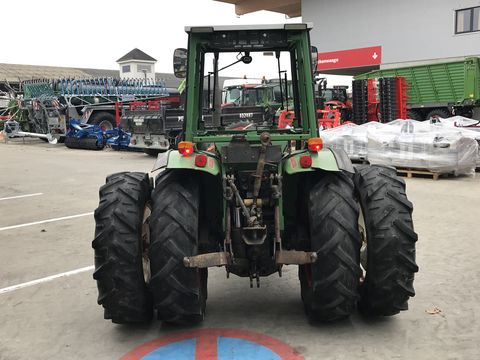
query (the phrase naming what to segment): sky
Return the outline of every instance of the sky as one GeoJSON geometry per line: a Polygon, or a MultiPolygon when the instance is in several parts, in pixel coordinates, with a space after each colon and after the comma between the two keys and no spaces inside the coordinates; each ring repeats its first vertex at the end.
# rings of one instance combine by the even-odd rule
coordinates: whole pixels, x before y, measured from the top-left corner
{"type": "MultiPolygon", "coordinates": [[[[133,1],[119,0],[83,0],[79,1],[61,0],[17,0],[15,1],[1,1],[0,6],[0,14],[19,14],[15,16],[2,16],[2,35],[0,35],[0,63],[59,66],[87,68],[118,69],[116,60],[134,48],[138,48],[158,60],[155,66],[156,72],[172,72],[172,55],[175,48],[187,46],[187,37],[184,26],[209,25],[261,24],[296,22],[300,22],[301,18],[287,19],[285,15],[272,12],[263,11],[236,17],[233,5],[210,0],[137,0],[133,1]]],[[[264,65],[257,67],[257,73],[250,76],[261,76],[272,68],[264,65]]],[[[343,83],[345,77],[333,77],[329,81],[332,85],[343,83]]],[[[237,75],[225,72],[225,76],[237,75]]]]}

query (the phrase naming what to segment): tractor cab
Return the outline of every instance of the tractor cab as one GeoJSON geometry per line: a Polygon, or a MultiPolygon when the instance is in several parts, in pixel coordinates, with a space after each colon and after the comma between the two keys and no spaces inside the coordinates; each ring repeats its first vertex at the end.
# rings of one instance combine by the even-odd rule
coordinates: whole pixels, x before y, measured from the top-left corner
{"type": "Polygon", "coordinates": [[[245,84],[241,85],[237,85],[224,88],[224,97],[222,107],[235,106],[258,106],[271,104],[275,101],[274,92],[274,88],[275,87],[263,84],[245,84]]]}
{"type": "MultiPolygon", "coordinates": [[[[187,102],[185,116],[185,137],[198,144],[200,139],[212,136],[222,136],[227,142],[233,134],[231,128],[232,118],[230,114],[238,110],[228,109],[237,106],[244,108],[238,115],[238,119],[249,123],[249,136],[253,136],[253,130],[257,131],[257,137],[264,131],[268,131],[276,139],[288,138],[293,131],[297,139],[301,140],[316,135],[315,115],[311,95],[307,90],[311,83],[310,45],[302,40],[298,33],[308,29],[288,25],[266,26],[260,30],[237,30],[225,27],[194,27],[186,29],[190,36],[188,49],[177,49],[174,59],[185,59],[198,65],[201,73],[196,75],[202,84],[195,84],[196,80],[187,76],[187,102]],[[257,69],[275,69],[277,84],[250,84],[227,88],[222,99],[222,90],[219,86],[219,78],[227,67],[232,72],[235,68],[240,73],[252,73],[257,69]],[[279,129],[271,110],[287,107],[287,97],[292,99],[291,106],[296,115],[296,122],[288,131],[289,135],[285,136],[285,129],[279,129]],[[198,98],[198,88],[207,88],[209,101],[204,107],[198,98]],[[261,116],[254,116],[260,106],[263,110],[261,116]],[[292,84],[289,95],[288,81],[292,84]],[[307,76],[304,69],[309,69],[307,76]],[[279,91],[281,96],[275,96],[279,91]]],[[[188,64],[176,61],[176,69],[184,69],[188,64]]]]}
{"type": "Polygon", "coordinates": [[[337,101],[342,103],[346,103],[348,99],[347,93],[346,91],[348,87],[346,86],[334,86],[333,88],[329,88],[322,90],[320,96],[324,99],[326,103],[333,101],[337,101]]]}
{"type": "Polygon", "coordinates": [[[350,102],[347,92],[348,86],[336,85],[330,88],[327,88],[327,78],[317,78],[315,79],[316,83],[316,101],[318,109],[323,109],[330,105],[334,105],[342,107],[348,106],[349,100],[350,102]]]}

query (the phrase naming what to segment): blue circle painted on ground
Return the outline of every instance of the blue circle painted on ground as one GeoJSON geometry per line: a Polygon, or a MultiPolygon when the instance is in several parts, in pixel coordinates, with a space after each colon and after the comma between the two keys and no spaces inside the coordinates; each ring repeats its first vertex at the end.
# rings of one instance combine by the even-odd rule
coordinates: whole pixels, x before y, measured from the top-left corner
{"type": "Polygon", "coordinates": [[[189,339],[187,340],[179,341],[174,343],[163,346],[145,355],[140,359],[144,360],[170,359],[183,360],[190,360],[195,359],[196,339],[189,339]]]}
{"type": "MultiPolygon", "coordinates": [[[[263,346],[247,340],[224,337],[218,337],[217,342],[217,360],[280,360],[280,357],[271,350],[263,346]]],[[[189,339],[163,346],[145,355],[140,359],[145,360],[174,359],[177,360],[195,360],[196,339],[189,339]]]]}
{"type": "Polygon", "coordinates": [[[123,356],[121,360],[156,360],[160,359],[189,360],[278,360],[303,360],[304,358],[293,348],[279,340],[264,334],[242,330],[217,328],[213,329],[204,328],[197,330],[169,334],[155,340],[148,342],[137,347],[123,356]]]}

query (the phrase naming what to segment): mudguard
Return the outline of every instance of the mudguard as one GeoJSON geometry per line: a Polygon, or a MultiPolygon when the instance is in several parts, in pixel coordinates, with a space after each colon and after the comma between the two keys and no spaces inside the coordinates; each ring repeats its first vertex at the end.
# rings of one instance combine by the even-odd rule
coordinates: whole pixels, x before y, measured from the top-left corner
{"type": "Polygon", "coordinates": [[[304,150],[294,152],[289,156],[283,159],[283,169],[288,175],[304,172],[311,172],[317,169],[336,172],[341,171],[346,171],[353,174],[354,170],[353,166],[347,154],[342,150],[334,150],[327,148],[317,152],[311,152],[304,150]],[[312,157],[312,165],[308,168],[302,168],[300,164],[300,156],[309,155],[312,157]]]}
{"type": "Polygon", "coordinates": [[[348,172],[352,174],[356,173],[355,172],[353,165],[347,153],[342,149],[329,149],[333,154],[334,155],[337,162],[337,165],[340,170],[348,172]]]}
{"type": "Polygon", "coordinates": [[[220,172],[220,168],[219,161],[213,156],[207,153],[203,152],[201,153],[207,156],[207,164],[203,167],[199,167],[195,165],[195,157],[200,153],[194,153],[189,156],[184,156],[180,154],[177,150],[169,150],[166,152],[159,154],[152,170],[153,171],[159,170],[163,168],[170,169],[188,169],[200,171],[208,173],[212,175],[218,175],[220,172]]]}

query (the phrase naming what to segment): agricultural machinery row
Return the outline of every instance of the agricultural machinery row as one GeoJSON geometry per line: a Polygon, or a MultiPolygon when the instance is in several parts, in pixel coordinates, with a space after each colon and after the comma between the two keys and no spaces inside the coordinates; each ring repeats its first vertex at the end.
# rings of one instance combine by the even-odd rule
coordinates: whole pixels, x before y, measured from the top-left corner
{"type": "MultiPolygon", "coordinates": [[[[130,148],[141,149],[152,156],[175,146],[183,130],[183,103],[180,92],[175,89],[167,89],[162,82],[146,80],[121,80],[108,78],[87,79],[32,80],[22,83],[20,91],[24,95],[12,103],[7,94],[0,94],[0,122],[13,119],[22,121],[23,129],[13,124],[9,128],[18,129],[17,136],[35,136],[51,142],[64,141],[71,119],[90,125],[98,125],[104,132],[122,125],[122,131],[131,136],[130,148]]],[[[314,96],[319,129],[327,129],[351,122],[358,124],[374,121],[385,123],[398,119],[422,120],[439,117],[444,118],[456,115],[478,118],[480,103],[480,60],[476,58],[467,58],[463,61],[381,70],[357,76],[352,84],[352,99],[350,100],[345,86],[327,87],[326,79],[315,74],[314,96]]],[[[221,114],[232,127],[250,126],[251,122],[271,122],[282,128],[290,127],[295,117],[292,105],[293,93],[292,80],[287,78],[284,72],[275,79],[258,79],[254,81],[225,82],[222,92],[221,114]]],[[[203,104],[213,102],[212,72],[205,74],[207,80],[203,85],[203,104]]],[[[85,148],[91,149],[90,140],[85,140],[85,148]]],[[[75,142],[81,148],[83,140],[75,142]]],[[[205,113],[207,123],[210,117],[205,113]]]]}
{"type": "MultiPolygon", "coordinates": [[[[175,89],[166,88],[163,81],[139,80],[123,80],[108,78],[99,78],[95,79],[77,79],[37,80],[27,81],[22,84],[22,96],[17,99],[18,112],[22,113],[27,118],[26,129],[21,129],[14,124],[9,123],[10,136],[31,136],[45,139],[52,143],[63,142],[70,147],[92,149],[102,148],[101,144],[93,145],[94,137],[110,138],[110,132],[114,130],[118,133],[122,117],[134,114],[133,110],[138,109],[143,106],[155,111],[159,121],[163,121],[165,110],[180,107],[180,93],[175,89]],[[82,132],[77,128],[82,126],[82,132]],[[17,129],[16,133],[11,131],[17,129]]],[[[151,134],[157,140],[155,144],[144,141],[142,146],[137,144],[137,148],[161,151],[169,147],[170,143],[176,135],[170,135],[170,129],[162,125],[160,133],[151,134]]],[[[131,123],[126,119],[126,124],[120,132],[129,134],[132,130],[131,123]]],[[[135,124],[142,122],[144,118],[135,115],[135,124]]]]}

